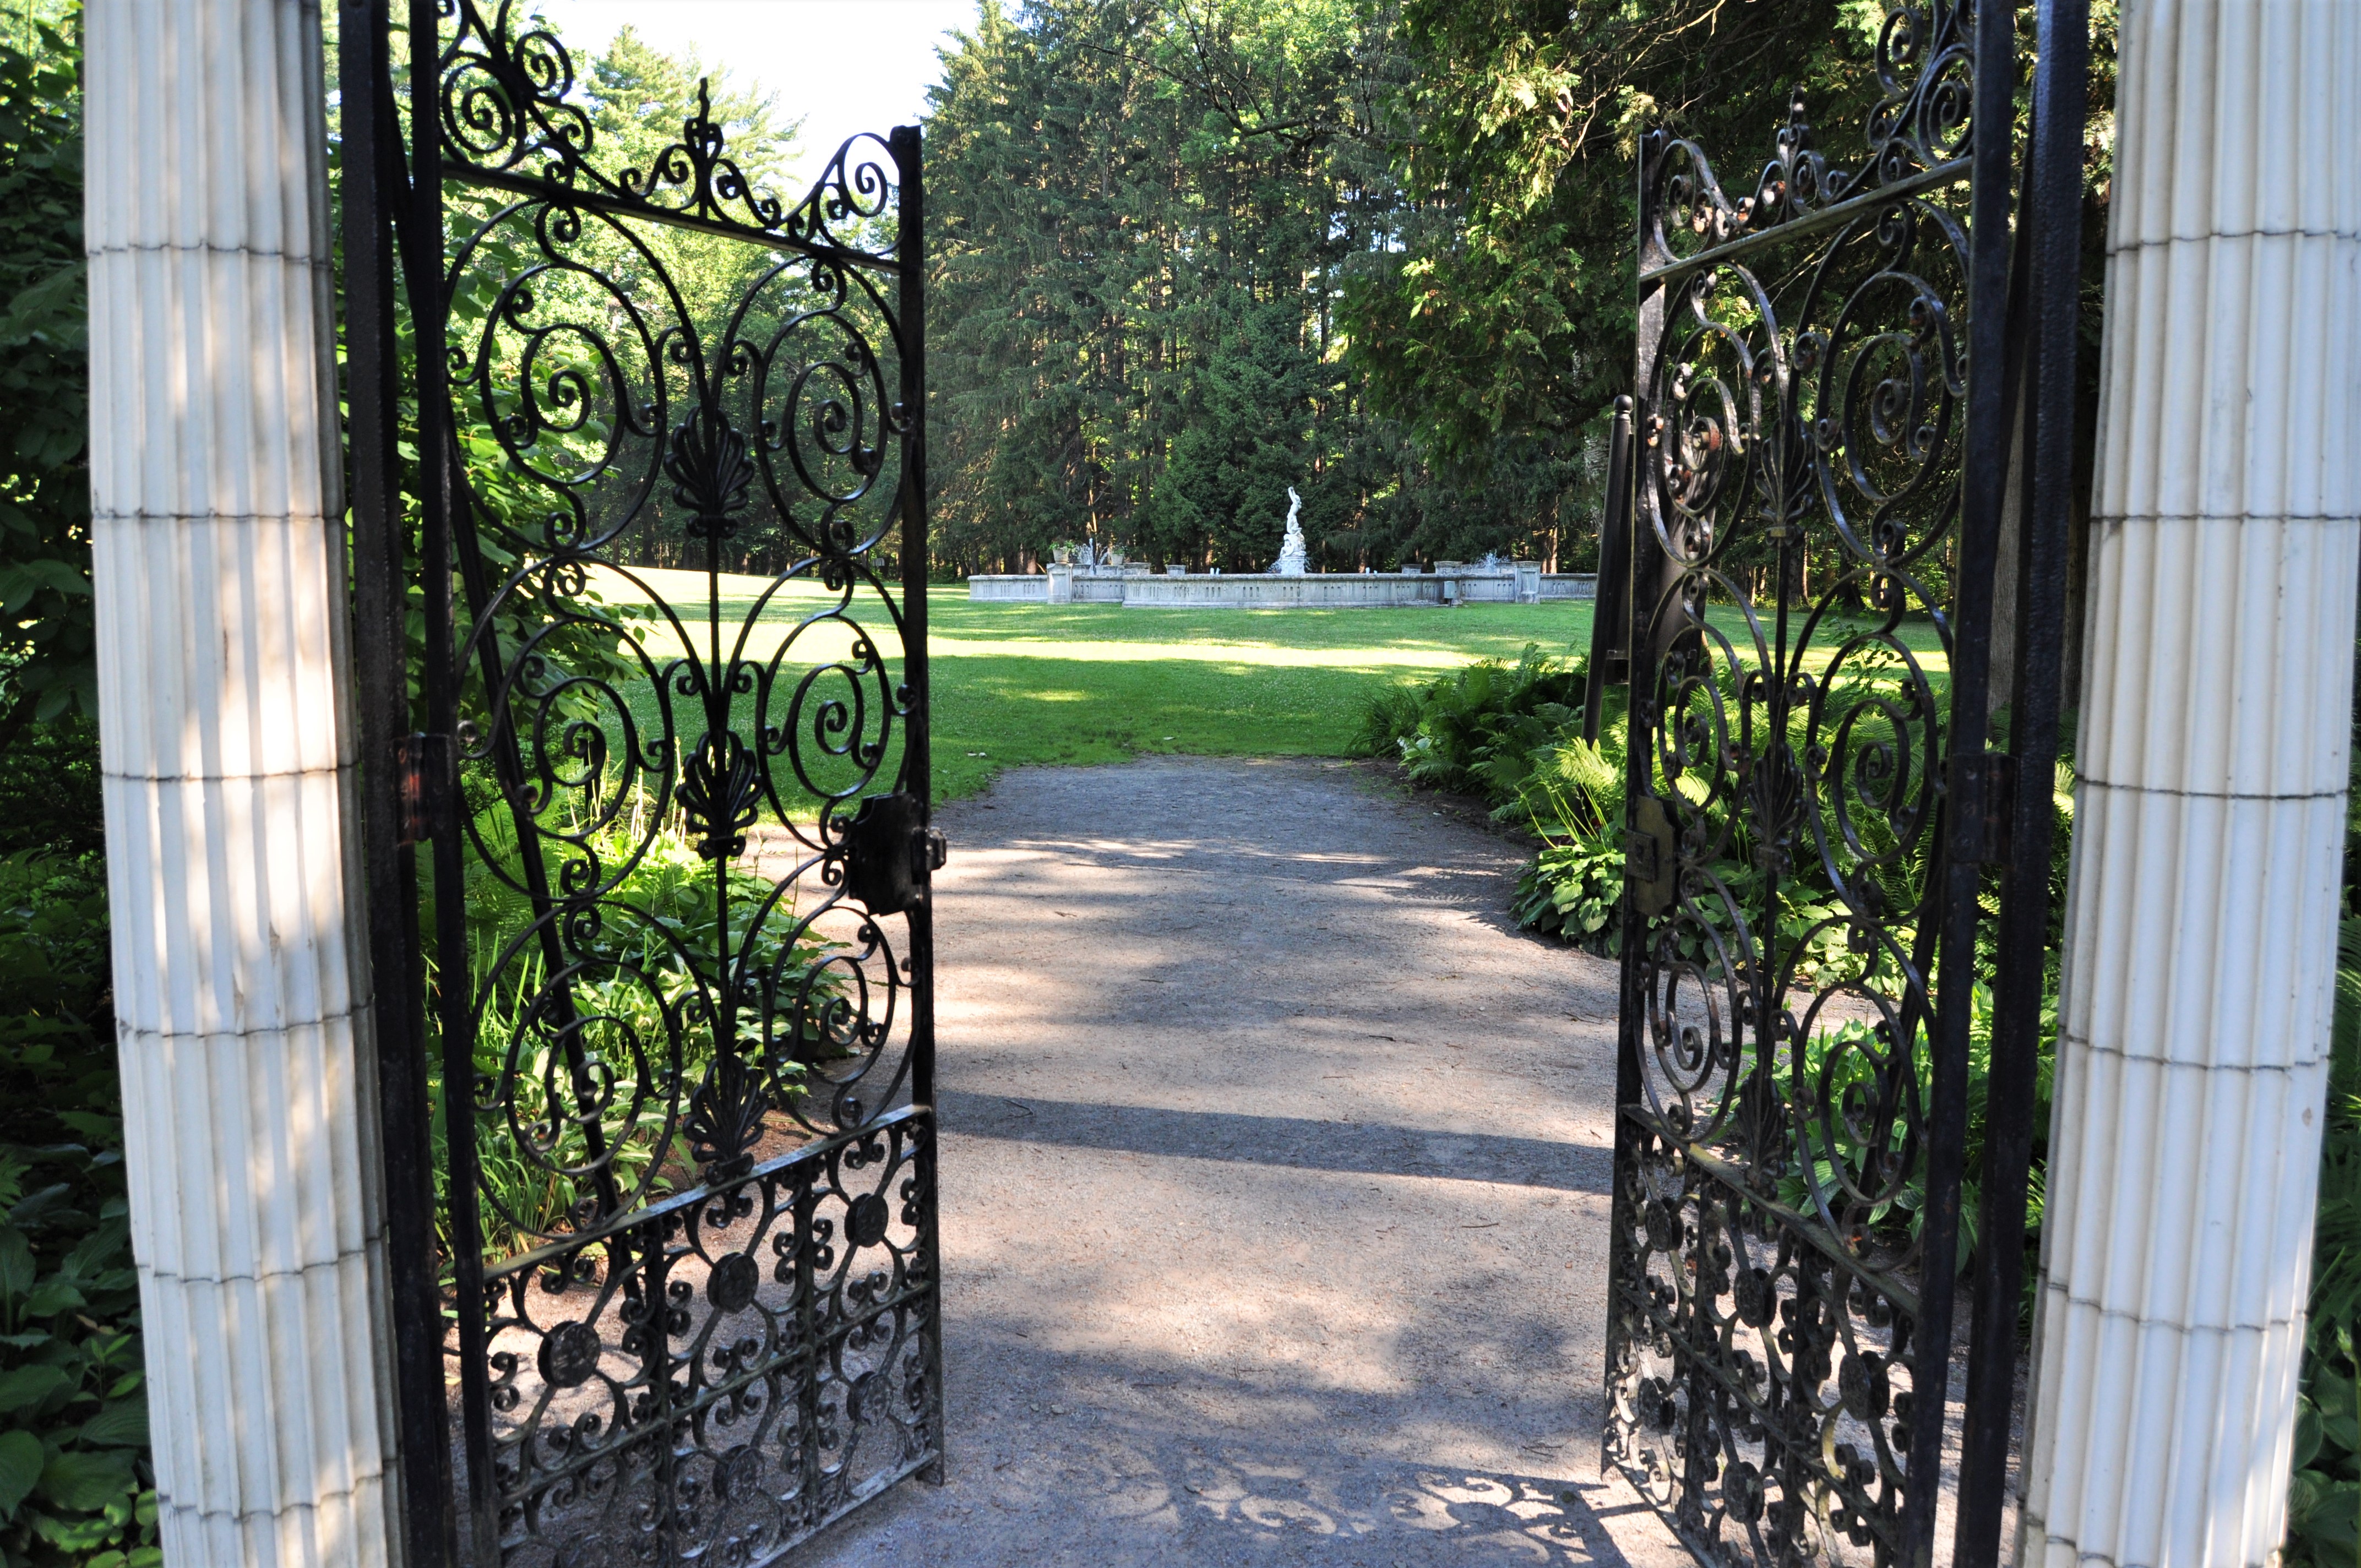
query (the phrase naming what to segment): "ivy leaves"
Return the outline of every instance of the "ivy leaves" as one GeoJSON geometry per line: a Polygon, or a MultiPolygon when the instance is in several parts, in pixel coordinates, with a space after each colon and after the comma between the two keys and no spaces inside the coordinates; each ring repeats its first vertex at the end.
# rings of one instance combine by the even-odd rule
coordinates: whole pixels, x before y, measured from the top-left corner
{"type": "Polygon", "coordinates": [[[75,41],[43,26],[37,53],[0,42],[0,750],[30,721],[95,711],[94,643],[90,587],[88,485],[86,466],[87,293],[81,230],[82,158],[75,41]]]}

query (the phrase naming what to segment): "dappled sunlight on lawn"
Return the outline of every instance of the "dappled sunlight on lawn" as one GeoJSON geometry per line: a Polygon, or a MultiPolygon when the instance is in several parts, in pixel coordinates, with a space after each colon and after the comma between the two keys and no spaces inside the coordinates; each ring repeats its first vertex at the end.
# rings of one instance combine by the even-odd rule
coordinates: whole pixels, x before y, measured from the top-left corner
{"type": "Polygon", "coordinates": [[[936,636],[929,645],[938,658],[997,657],[1069,660],[1095,663],[1187,662],[1277,667],[1360,669],[1393,668],[1446,670],[1469,663],[1471,655],[1465,651],[1390,646],[1308,648],[1275,643],[1240,643],[1060,641],[1018,638],[988,640],[956,636],[936,636]]]}

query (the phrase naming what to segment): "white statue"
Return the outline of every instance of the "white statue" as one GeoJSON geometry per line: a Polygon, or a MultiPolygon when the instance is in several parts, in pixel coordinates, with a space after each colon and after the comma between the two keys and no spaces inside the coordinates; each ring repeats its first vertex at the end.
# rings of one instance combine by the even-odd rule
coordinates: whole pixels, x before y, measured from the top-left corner
{"type": "Polygon", "coordinates": [[[1298,519],[1301,499],[1291,485],[1288,489],[1290,504],[1285,525],[1285,536],[1279,560],[1274,569],[1278,575],[1301,576],[1306,573],[1306,544],[1298,519]]]}

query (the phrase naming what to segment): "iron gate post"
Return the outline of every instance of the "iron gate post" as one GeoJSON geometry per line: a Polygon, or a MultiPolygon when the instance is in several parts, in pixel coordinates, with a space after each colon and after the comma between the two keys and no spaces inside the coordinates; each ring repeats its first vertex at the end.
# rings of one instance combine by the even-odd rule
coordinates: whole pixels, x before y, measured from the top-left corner
{"type": "Polygon", "coordinates": [[[1601,731],[1606,692],[1610,685],[1627,684],[1629,673],[1632,496],[1632,399],[1627,395],[1616,399],[1610,426],[1605,500],[1602,507],[1598,565],[1593,601],[1593,625],[1583,709],[1583,739],[1595,743],[1601,731]]]}
{"type": "Polygon", "coordinates": [[[394,1346],[404,1556],[408,1568],[443,1568],[456,1548],[434,1212],[434,1180],[423,972],[414,937],[419,896],[413,854],[406,844],[397,746],[412,727],[408,683],[408,554],[398,456],[400,384],[391,223],[406,195],[383,0],[343,0],[339,16],[346,379],[363,865],[368,899],[394,1346]]]}
{"type": "MultiPolygon", "coordinates": [[[[896,254],[901,263],[897,284],[903,335],[899,384],[906,426],[900,540],[904,634],[904,682],[909,694],[905,735],[909,760],[901,786],[916,798],[921,842],[939,842],[932,833],[930,674],[927,637],[930,525],[926,478],[928,409],[925,346],[927,259],[922,126],[896,126],[889,141],[901,182],[896,254]]],[[[936,1064],[933,907],[930,879],[908,912],[911,1096],[915,1103],[932,1108],[936,1099],[936,1064]]],[[[928,1363],[939,1375],[942,1358],[940,1297],[924,1326],[928,1363]]],[[[937,1457],[917,1475],[938,1486],[947,1482],[947,1431],[937,1422],[937,1457]]],[[[921,1223],[933,1228],[939,1219],[932,1210],[934,1142],[931,1135],[919,1157],[928,1165],[920,1185],[931,1196],[921,1223]]]]}
{"type": "MultiPolygon", "coordinates": [[[[1971,1310],[1954,1562],[1956,1568],[1991,1568],[1999,1561],[2019,1341],[2026,1201],[2037,1085],[2055,817],[2051,784],[2059,746],[2066,601],[2066,534],[2074,459],[2076,346],[2081,289],[2081,207],[2089,22],[2087,0],[2044,0],[2039,9],[2027,170],[2015,244],[2004,413],[1996,421],[2004,443],[2020,428],[2015,408],[2021,398],[2031,402],[2017,548],[1999,554],[2019,575],[2008,745],[2015,777],[1998,929],[1975,1296],[1971,1310]]],[[[1986,458],[2004,477],[2005,451],[1986,458]]]]}

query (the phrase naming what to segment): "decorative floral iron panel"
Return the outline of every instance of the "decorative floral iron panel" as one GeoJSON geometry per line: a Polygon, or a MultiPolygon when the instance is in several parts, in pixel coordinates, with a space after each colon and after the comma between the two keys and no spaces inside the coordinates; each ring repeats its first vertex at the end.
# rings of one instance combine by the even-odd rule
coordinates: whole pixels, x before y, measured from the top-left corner
{"type": "Polygon", "coordinates": [[[1959,1151],[1938,1138],[1941,1054],[1965,1050],[1972,983],[1937,975],[1956,911],[1944,881],[1958,722],[1952,708],[1959,584],[1993,568],[1988,542],[1964,555],[1960,524],[1968,451],[1971,5],[1927,0],[1890,5],[1878,49],[1879,97],[1856,162],[1838,168],[1795,102],[1752,195],[1730,202],[1697,145],[1656,133],[1642,143],[1640,365],[1629,784],[1631,843],[1609,1354],[1609,1454],[1708,1562],[1927,1562],[1941,1478],[1954,1266],[1925,1245],[1927,1214],[1957,1212],[1959,1151]]]}
{"type": "Polygon", "coordinates": [[[512,5],[413,5],[414,82],[404,248],[420,364],[418,448],[429,456],[421,551],[426,729],[451,736],[449,801],[431,828],[450,1355],[456,1372],[461,1558],[478,1564],[760,1563],[941,1453],[928,880],[943,851],[928,821],[917,133],[853,139],[795,204],[760,189],[759,159],[728,146],[703,87],[676,139],[638,168],[612,168],[563,42],[512,5]]]}
{"type": "Polygon", "coordinates": [[[495,1418],[490,1475],[504,1520],[504,1560],[540,1566],[594,1561],[760,1563],[889,1486],[939,1442],[932,1216],[932,1119],[922,1110],[906,1110],[731,1181],[664,1201],[489,1269],[485,1282],[490,1403],[495,1418]]]}

